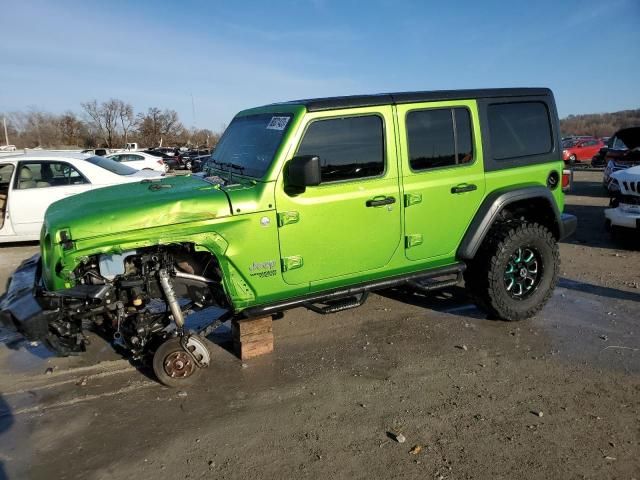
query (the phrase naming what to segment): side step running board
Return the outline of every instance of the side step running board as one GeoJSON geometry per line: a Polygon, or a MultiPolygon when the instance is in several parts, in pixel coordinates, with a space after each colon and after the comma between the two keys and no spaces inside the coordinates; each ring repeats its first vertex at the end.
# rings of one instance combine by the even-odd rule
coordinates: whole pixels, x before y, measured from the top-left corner
{"type": "Polygon", "coordinates": [[[241,312],[247,318],[273,314],[297,307],[311,305],[320,303],[329,306],[328,308],[316,307],[328,313],[330,308],[338,308],[335,302],[345,302],[340,308],[347,310],[345,299],[350,299],[348,308],[354,308],[356,302],[361,302],[362,298],[358,299],[358,295],[371,291],[407,285],[417,282],[423,284],[428,279],[435,279],[439,277],[454,275],[461,275],[467,266],[462,262],[458,262],[453,264],[429,270],[386,278],[312,294],[268,304],[251,307],[241,312]]]}
{"type": "Polygon", "coordinates": [[[330,314],[362,306],[365,302],[368,296],[368,290],[358,295],[351,297],[328,301],[323,305],[319,306],[312,303],[307,302],[303,304],[304,307],[316,313],[323,314],[330,314]]]}
{"type": "Polygon", "coordinates": [[[408,282],[408,284],[410,287],[422,292],[427,293],[454,286],[455,286],[462,282],[463,276],[462,272],[458,272],[455,278],[451,279],[443,280],[429,279],[421,281],[416,280],[408,282]]]}

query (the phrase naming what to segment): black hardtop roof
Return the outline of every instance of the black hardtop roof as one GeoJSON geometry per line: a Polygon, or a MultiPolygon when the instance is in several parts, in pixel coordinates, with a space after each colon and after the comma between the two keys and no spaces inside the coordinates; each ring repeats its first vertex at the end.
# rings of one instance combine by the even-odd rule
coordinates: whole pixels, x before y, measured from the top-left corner
{"type": "Polygon", "coordinates": [[[307,99],[278,103],[273,105],[304,105],[308,112],[348,108],[375,106],[393,104],[401,104],[432,101],[461,100],[468,99],[514,97],[548,96],[552,95],[551,90],[547,88],[497,88],[493,89],[474,89],[404,92],[364,95],[360,95],[307,99]]]}

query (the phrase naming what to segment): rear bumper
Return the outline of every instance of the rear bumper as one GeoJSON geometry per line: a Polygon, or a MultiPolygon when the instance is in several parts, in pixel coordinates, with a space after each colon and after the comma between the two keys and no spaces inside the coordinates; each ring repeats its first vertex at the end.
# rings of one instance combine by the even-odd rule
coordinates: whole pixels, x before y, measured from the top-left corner
{"type": "Polygon", "coordinates": [[[559,240],[565,239],[572,235],[575,231],[577,227],[577,217],[574,215],[563,213],[561,216],[561,221],[559,226],[560,228],[560,236],[559,240]]]}
{"type": "Polygon", "coordinates": [[[50,317],[57,315],[55,311],[44,311],[37,299],[40,288],[40,255],[36,255],[23,262],[13,274],[10,279],[7,291],[0,301],[0,322],[6,327],[21,333],[29,340],[43,340],[48,335],[48,324],[50,317]]]}

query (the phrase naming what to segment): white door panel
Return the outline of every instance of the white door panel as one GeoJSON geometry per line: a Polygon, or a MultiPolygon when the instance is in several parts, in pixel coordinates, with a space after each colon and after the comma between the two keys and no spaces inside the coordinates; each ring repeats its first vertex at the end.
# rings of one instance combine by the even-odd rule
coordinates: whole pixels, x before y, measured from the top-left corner
{"type": "Polygon", "coordinates": [[[36,188],[23,190],[13,190],[11,193],[11,199],[9,207],[11,220],[15,234],[18,235],[26,235],[39,234],[44,219],[44,215],[48,207],[54,202],[63,198],[90,190],[91,184],[84,184],[78,185],[36,188]]]}
{"type": "Polygon", "coordinates": [[[50,161],[34,161],[19,162],[17,172],[18,178],[13,183],[9,196],[9,213],[14,232],[17,236],[30,235],[39,235],[46,210],[51,204],[66,197],[90,190],[92,186],[75,168],[66,162],[50,161]]]}

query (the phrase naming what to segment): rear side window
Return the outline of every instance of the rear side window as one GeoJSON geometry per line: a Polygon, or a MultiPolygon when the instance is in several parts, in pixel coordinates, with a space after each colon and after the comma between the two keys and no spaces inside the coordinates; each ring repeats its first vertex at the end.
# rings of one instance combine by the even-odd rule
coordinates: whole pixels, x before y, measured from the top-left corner
{"type": "Polygon", "coordinates": [[[472,163],[473,159],[473,154],[471,122],[469,111],[464,108],[452,108],[450,109],[435,109],[409,112],[406,117],[409,157],[411,169],[415,171],[472,163]]]}
{"type": "Polygon", "coordinates": [[[86,159],[85,160],[90,163],[97,166],[105,169],[112,173],[119,175],[130,175],[136,173],[138,170],[135,169],[117,162],[112,158],[103,157],[99,156],[94,156],[86,159]]]}
{"type": "Polygon", "coordinates": [[[543,154],[551,152],[553,148],[553,143],[549,112],[544,102],[517,102],[515,103],[493,104],[488,105],[488,114],[491,148],[494,160],[499,160],[543,154]]]}
{"type": "Polygon", "coordinates": [[[27,189],[75,185],[90,183],[79,171],[69,164],[65,162],[41,161],[35,162],[20,162],[18,171],[18,175],[15,181],[15,188],[22,190],[27,189]]]}
{"type": "Polygon", "coordinates": [[[371,177],[382,175],[385,171],[383,125],[382,120],[378,115],[327,119],[314,121],[308,128],[298,150],[298,155],[314,155],[320,158],[322,177],[322,183],[371,177]]]}

